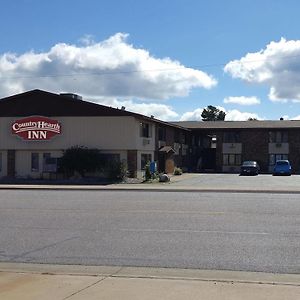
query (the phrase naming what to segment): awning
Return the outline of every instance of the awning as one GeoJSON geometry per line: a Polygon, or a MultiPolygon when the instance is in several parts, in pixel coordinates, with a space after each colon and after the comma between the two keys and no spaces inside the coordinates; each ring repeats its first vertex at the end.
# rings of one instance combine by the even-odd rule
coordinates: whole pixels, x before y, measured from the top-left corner
{"type": "Polygon", "coordinates": [[[162,147],[160,150],[159,148],[159,152],[160,152],[171,153],[169,152],[175,153],[176,151],[170,146],[166,146],[162,147]]]}

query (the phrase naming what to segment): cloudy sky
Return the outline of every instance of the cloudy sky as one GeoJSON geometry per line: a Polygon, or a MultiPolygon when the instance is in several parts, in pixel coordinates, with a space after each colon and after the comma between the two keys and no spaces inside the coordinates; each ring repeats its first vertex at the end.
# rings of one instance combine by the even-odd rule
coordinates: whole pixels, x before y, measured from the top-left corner
{"type": "Polygon", "coordinates": [[[226,112],[226,120],[269,119],[300,119],[300,20],[299,16],[300,2],[296,0],[229,0],[225,1],[213,0],[208,1],[196,0],[126,0],[54,0],[50,1],[28,0],[3,0],[0,4],[0,98],[33,89],[41,89],[57,93],[70,92],[80,94],[86,100],[116,107],[124,106],[129,110],[167,120],[201,120],[202,109],[208,105],[214,105],[226,112]]]}

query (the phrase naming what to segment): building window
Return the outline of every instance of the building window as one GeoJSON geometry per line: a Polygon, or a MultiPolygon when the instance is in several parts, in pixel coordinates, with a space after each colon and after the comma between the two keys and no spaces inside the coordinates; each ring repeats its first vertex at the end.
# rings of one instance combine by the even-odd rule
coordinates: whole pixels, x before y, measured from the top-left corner
{"type": "Polygon", "coordinates": [[[145,169],[145,167],[148,162],[151,162],[152,158],[152,155],[150,154],[141,154],[141,169],[145,169]]]}
{"type": "Polygon", "coordinates": [[[241,165],[241,154],[223,154],[223,165],[225,165],[232,166],[241,165]]]}
{"type": "Polygon", "coordinates": [[[222,142],[227,143],[236,143],[240,142],[240,136],[238,132],[224,132],[224,141],[222,142]]]}
{"type": "Polygon", "coordinates": [[[158,140],[162,141],[166,141],[166,128],[164,127],[159,127],[158,130],[158,140]]]}
{"type": "Polygon", "coordinates": [[[279,160],[288,160],[288,154],[269,154],[269,165],[271,166],[275,165],[276,161],[279,160]]]}
{"type": "Polygon", "coordinates": [[[152,137],[152,128],[151,124],[142,122],[140,124],[140,137],[143,137],[148,138],[152,137]]]}
{"type": "Polygon", "coordinates": [[[272,143],[287,143],[288,141],[288,132],[284,131],[273,131],[269,132],[269,142],[272,143]]]}
{"type": "Polygon", "coordinates": [[[39,153],[31,153],[31,171],[34,172],[38,172],[39,170],[39,153]]]}

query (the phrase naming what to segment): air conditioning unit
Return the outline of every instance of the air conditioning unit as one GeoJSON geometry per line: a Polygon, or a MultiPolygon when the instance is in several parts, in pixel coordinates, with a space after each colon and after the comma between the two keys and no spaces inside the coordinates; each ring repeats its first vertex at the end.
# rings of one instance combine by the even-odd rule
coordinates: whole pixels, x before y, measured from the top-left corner
{"type": "Polygon", "coordinates": [[[143,139],[143,143],[144,147],[145,145],[149,145],[150,143],[150,139],[143,139]]]}

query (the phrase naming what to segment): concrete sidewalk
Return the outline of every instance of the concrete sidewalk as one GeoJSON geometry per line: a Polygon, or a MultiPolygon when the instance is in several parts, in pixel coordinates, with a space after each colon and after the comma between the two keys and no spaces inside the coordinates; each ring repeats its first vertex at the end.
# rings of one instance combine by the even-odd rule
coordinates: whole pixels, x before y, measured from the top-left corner
{"type": "Polygon", "coordinates": [[[39,184],[0,184],[0,190],[19,189],[33,189],[56,190],[86,190],[115,191],[127,191],[131,190],[138,191],[157,191],[162,192],[166,191],[183,192],[230,192],[253,193],[291,193],[300,194],[300,175],[284,176],[275,176],[262,174],[257,176],[240,176],[236,174],[201,174],[185,173],[180,176],[171,176],[171,181],[167,183],[154,182],[150,183],[125,183],[105,185],[67,185],[53,184],[49,185],[39,184]]]}
{"type": "Polygon", "coordinates": [[[50,299],[61,300],[66,299],[77,300],[86,299],[133,300],[171,299],[176,300],[180,299],[231,300],[241,299],[246,300],[251,299],[294,300],[299,299],[300,291],[300,275],[284,274],[250,273],[245,272],[171,269],[157,268],[109,267],[66,266],[56,265],[23,264],[0,263],[0,299],[10,300],[23,299],[21,300],[50,299]]]}

